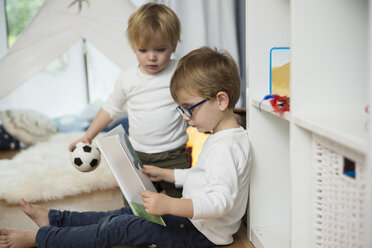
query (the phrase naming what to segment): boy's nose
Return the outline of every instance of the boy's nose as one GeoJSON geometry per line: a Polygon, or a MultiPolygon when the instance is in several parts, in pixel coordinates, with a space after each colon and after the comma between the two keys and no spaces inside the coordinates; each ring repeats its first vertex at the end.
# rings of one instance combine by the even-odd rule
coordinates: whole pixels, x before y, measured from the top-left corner
{"type": "Polygon", "coordinates": [[[149,55],[149,60],[154,61],[152,60],[156,60],[156,54],[154,52],[150,52],[149,55]]]}

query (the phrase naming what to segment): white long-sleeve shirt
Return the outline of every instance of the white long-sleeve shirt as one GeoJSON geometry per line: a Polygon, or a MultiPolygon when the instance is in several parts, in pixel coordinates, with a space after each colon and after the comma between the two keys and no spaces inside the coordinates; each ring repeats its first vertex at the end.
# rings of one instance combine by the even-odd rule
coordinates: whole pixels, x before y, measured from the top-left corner
{"type": "Polygon", "coordinates": [[[191,199],[193,203],[194,217],[190,220],[198,230],[206,236],[209,240],[218,245],[224,245],[232,243],[233,239],[232,235],[237,232],[240,226],[242,217],[245,213],[248,199],[248,192],[249,174],[251,163],[250,147],[248,133],[241,127],[221,131],[215,134],[210,135],[204,144],[196,165],[192,168],[183,170],[179,169],[174,169],[175,182],[177,186],[183,186],[183,198],[191,199]]]}
{"type": "Polygon", "coordinates": [[[127,107],[129,126],[130,140],[135,150],[147,153],[155,153],[167,151],[178,147],[186,143],[187,139],[186,128],[186,123],[179,114],[176,109],[177,106],[170,94],[170,80],[177,63],[175,60],[170,60],[168,66],[160,72],[154,75],[150,75],[142,73],[137,65],[129,68],[121,73],[118,78],[113,92],[103,105],[103,109],[108,113],[112,119],[122,112],[125,103],[127,107]]]}

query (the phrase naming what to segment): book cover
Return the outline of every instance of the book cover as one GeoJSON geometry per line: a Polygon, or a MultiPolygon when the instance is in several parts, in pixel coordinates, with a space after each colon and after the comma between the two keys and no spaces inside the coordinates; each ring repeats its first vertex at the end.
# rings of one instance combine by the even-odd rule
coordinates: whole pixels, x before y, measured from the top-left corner
{"type": "Polygon", "coordinates": [[[134,214],[152,222],[165,226],[165,223],[161,216],[152,215],[147,213],[144,208],[141,194],[145,189],[154,192],[158,192],[149,178],[149,177],[141,172],[142,164],[131,144],[129,139],[122,126],[120,125],[103,136],[95,140],[96,144],[111,170],[121,190],[128,202],[134,214]]]}
{"type": "Polygon", "coordinates": [[[277,94],[277,95],[290,97],[290,47],[275,47],[270,50],[270,94],[277,94]]]}

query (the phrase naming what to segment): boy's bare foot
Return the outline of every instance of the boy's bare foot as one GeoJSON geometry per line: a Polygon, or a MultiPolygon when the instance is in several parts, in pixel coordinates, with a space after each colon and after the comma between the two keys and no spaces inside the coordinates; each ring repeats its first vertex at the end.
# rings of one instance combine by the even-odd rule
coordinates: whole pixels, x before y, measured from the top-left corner
{"type": "Polygon", "coordinates": [[[46,209],[42,207],[36,205],[32,205],[28,203],[22,199],[21,198],[18,202],[22,209],[24,213],[30,217],[39,227],[45,226],[49,226],[50,224],[48,216],[49,211],[46,209]]]}
{"type": "Polygon", "coordinates": [[[0,247],[3,248],[25,248],[36,247],[36,245],[35,240],[37,231],[25,231],[10,229],[4,229],[0,228],[0,247]]]}

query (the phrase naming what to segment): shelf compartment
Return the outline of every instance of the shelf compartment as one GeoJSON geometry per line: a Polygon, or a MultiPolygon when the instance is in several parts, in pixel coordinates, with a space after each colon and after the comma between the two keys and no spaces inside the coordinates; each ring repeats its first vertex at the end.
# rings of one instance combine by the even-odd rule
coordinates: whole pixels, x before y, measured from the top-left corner
{"type": "Polygon", "coordinates": [[[251,234],[252,240],[251,240],[255,248],[277,248],[275,247],[285,248],[290,247],[290,235],[289,226],[274,226],[266,227],[268,226],[264,227],[253,227],[251,230],[251,234]]]}
{"type": "Polygon", "coordinates": [[[327,114],[323,113],[324,114],[296,114],[293,118],[294,123],[299,126],[310,131],[319,135],[327,138],[335,142],[343,145],[353,150],[363,154],[368,154],[368,138],[367,127],[368,115],[359,115],[354,113],[342,114],[331,113],[327,114]]]}
{"type": "Polygon", "coordinates": [[[365,247],[365,238],[367,234],[365,227],[365,217],[367,213],[366,197],[367,193],[367,183],[365,157],[343,146],[333,142],[323,137],[320,137],[314,134],[312,139],[313,153],[312,163],[314,171],[313,209],[314,216],[313,221],[313,232],[315,236],[315,242],[312,247],[365,247]]]}

